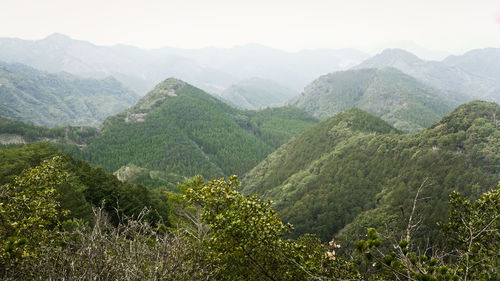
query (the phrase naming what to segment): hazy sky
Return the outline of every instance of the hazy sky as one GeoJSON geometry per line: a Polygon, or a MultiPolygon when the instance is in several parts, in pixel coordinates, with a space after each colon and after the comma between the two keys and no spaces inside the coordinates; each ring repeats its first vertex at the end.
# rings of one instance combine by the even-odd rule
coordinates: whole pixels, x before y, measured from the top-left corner
{"type": "Polygon", "coordinates": [[[211,46],[224,47],[254,43],[291,51],[307,48],[333,48],[354,47],[368,49],[396,40],[409,40],[428,48],[458,53],[474,48],[485,47],[500,47],[500,0],[308,0],[304,1],[286,0],[137,0],[0,0],[0,37],[16,37],[26,39],[40,39],[54,32],[66,34],[75,39],[90,41],[99,45],[128,44],[146,48],[156,48],[165,46],[195,48],[211,46]]]}

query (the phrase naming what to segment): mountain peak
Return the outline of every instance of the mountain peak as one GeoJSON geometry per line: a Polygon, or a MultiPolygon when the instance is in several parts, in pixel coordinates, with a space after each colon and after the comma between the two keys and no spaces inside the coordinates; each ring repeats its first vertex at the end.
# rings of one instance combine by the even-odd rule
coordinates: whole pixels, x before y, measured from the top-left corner
{"type": "Polygon", "coordinates": [[[500,116],[500,106],[493,102],[489,102],[477,100],[474,100],[461,105],[454,110],[446,116],[442,118],[440,122],[435,124],[432,128],[442,128],[448,132],[465,131],[473,124],[475,120],[482,118],[488,120],[493,120],[498,130],[499,126],[499,121],[497,121],[498,117],[496,116],[500,116]]]}
{"type": "Polygon", "coordinates": [[[386,49],[378,54],[366,60],[359,65],[355,67],[355,69],[366,68],[374,68],[393,67],[401,69],[410,66],[419,65],[425,62],[412,53],[402,49],[386,49]]]}
{"type": "Polygon", "coordinates": [[[64,34],[58,33],[53,33],[41,40],[48,41],[71,41],[72,39],[68,36],[64,34]]]}
{"type": "Polygon", "coordinates": [[[149,92],[137,102],[137,103],[132,109],[136,111],[142,111],[140,112],[148,111],[152,108],[160,106],[162,104],[169,98],[178,96],[177,91],[181,89],[188,84],[181,80],[172,77],[167,79],[156,85],[154,89],[149,92]]]}

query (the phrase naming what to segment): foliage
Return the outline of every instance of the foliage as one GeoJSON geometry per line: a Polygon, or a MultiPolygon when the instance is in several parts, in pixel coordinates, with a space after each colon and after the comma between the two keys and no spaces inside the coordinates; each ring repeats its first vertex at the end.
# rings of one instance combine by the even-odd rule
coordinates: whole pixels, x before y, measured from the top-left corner
{"type": "Polygon", "coordinates": [[[195,189],[186,189],[186,197],[188,201],[201,207],[201,220],[210,227],[210,237],[207,242],[210,260],[222,271],[217,280],[323,280],[325,272],[338,276],[347,272],[342,261],[334,261],[325,256],[326,251],[316,239],[309,237],[305,237],[297,241],[284,239],[284,235],[291,229],[291,225],[281,223],[276,212],[270,208],[271,202],[260,201],[255,194],[244,196],[235,191],[239,183],[236,177],[232,176],[227,180],[221,179],[212,181],[195,189]],[[334,264],[337,266],[337,271],[326,269],[334,264]]]}
{"type": "Polygon", "coordinates": [[[382,239],[374,228],[368,229],[367,240],[359,240],[355,245],[357,252],[362,255],[366,274],[376,279],[413,280],[498,280],[500,224],[500,183],[497,188],[482,195],[479,199],[472,203],[456,192],[451,193],[450,200],[451,209],[448,222],[442,224],[442,233],[450,242],[447,252],[437,252],[431,253],[426,250],[415,249],[409,235],[401,240],[397,245],[393,245],[394,250],[389,253],[383,253],[379,248],[382,239]]]}
{"type": "Polygon", "coordinates": [[[500,182],[497,188],[482,195],[477,201],[471,202],[456,192],[453,192],[450,196],[451,211],[448,222],[442,224],[443,231],[446,236],[452,250],[452,255],[455,257],[454,266],[458,267],[457,274],[464,280],[496,280],[500,277],[498,272],[500,255],[500,182]]]}
{"type": "Polygon", "coordinates": [[[40,246],[52,243],[56,236],[55,230],[58,226],[60,214],[58,196],[56,188],[67,180],[68,174],[64,171],[62,158],[57,156],[49,160],[45,161],[39,166],[26,170],[11,183],[0,186],[0,276],[19,265],[25,259],[33,259],[38,257],[40,246]]]}
{"type": "MultiPolygon", "coordinates": [[[[117,224],[121,216],[136,216],[145,208],[151,208],[154,210],[147,215],[152,223],[164,219],[163,223],[168,224],[167,218],[169,211],[166,203],[167,199],[162,189],[154,191],[140,185],[120,182],[115,176],[106,173],[100,168],[91,166],[85,161],[73,159],[69,156],[61,156],[61,167],[68,177],[65,183],[56,186],[59,195],[61,207],[70,211],[69,218],[80,218],[90,223],[92,216],[92,207],[103,207],[109,214],[112,221],[117,224]]],[[[8,148],[0,149],[0,184],[9,183],[24,170],[37,166],[45,159],[60,155],[55,147],[46,143],[32,143],[19,148],[8,148]]]]}

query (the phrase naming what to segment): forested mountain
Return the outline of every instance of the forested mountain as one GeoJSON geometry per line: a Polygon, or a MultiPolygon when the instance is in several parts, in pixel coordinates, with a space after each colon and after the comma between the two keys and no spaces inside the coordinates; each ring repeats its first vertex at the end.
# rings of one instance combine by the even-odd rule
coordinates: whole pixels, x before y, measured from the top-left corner
{"type": "Polygon", "coordinates": [[[292,100],[289,105],[296,106],[322,119],[329,117],[343,110],[353,107],[360,108],[381,118],[400,130],[407,132],[415,132],[427,127],[452,110],[457,104],[438,90],[428,86],[394,68],[376,69],[371,68],[336,72],[322,76],[314,81],[306,87],[303,93],[292,100]]]}
{"type": "Polygon", "coordinates": [[[101,80],[91,79],[82,79],[66,73],[52,74],[20,64],[10,64],[0,63],[0,116],[35,124],[48,126],[67,125],[97,125],[108,116],[124,110],[134,103],[139,97],[133,92],[125,88],[114,78],[106,78],[101,80]]]}
{"type": "Polygon", "coordinates": [[[352,49],[333,50],[329,49],[307,50],[294,53],[290,53],[258,45],[247,45],[227,49],[217,48],[187,49],[165,48],[147,50],[125,45],[105,46],[97,46],[88,42],[76,40],[61,34],[53,34],[43,39],[34,41],[11,38],[0,38],[0,60],[12,63],[16,62],[26,64],[36,68],[52,72],[59,72],[63,71],[84,77],[101,78],[112,76],[131,89],[142,95],[151,89],[165,77],[177,77],[211,93],[219,93],[231,85],[253,77],[260,77],[273,80],[295,91],[300,91],[308,83],[321,74],[354,66],[368,57],[365,53],[352,49]]]}
{"type": "Polygon", "coordinates": [[[179,178],[192,176],[199,174],[209,178],[233,174],[243,174],[256,165],[276,148],[294,135],[302,132],[318,121],[298,108],[282,108],[259,111],[241,111],[229,106],[199,89],[179,80],[171,78],[159,84],[131,108],[126,111],[108,118],[103,122],[99,135],[89,140],[88,146],[80,152],[80,156],[96,165],[100,165],[111,172],[123,167],[118,173],[119,177],[135,178],[137,174],[144,175],[153,173],[155,178],[169,183],[169,177],[175,183],[179,178]]]}
{"type": "Polygon", "coordinates": [[[382,68],[391,67],[396,68],[407,74],[412,76],[425,83],[444,91],[445,94],[459,102],[464,102],[473,99],[479,99],[500,102],[500,81],[498,69],[500,68],[499,48],[490,48],[492,49],[473,50],[460,56],[451,56],[441,61],[428,61],[422,60],[410,53],[399,49],[388,49],[356,66],[355,69],[368,68],[382,68]]]}
{"type": "Polygon", "coordinates": [[[268,107],[275,107],[283,105],[287,101],[289,100],[298,93],[271,80],[259,78],[252,78],[236,83],[225,90],[219,95],[223,100],[238,108],[247,109],[260,109],[268,107]]]}
{"type": "Polygon", "coordinates": [[[384,121],[358,109],[350,109],[321,122],[270,155],[247,174],[242,183],[242,191],[246,193],[258,193],[265,199],[272,199],[283,220],[294,225],[294,235],[314,233],[327,242],[336,234],[344,243],[351,242],[365,234],[367,227],[376,227],[379,232],[395,236],[404,230],[411,212],[411,206],[418,189],[422,187],[417,206],[418,220],[421,220],[415,238],[430,237],[436,240],[436,222],[445,219],[448,211],[446,202],[451,191],[456,190],[468,197],[475,198],[484,192],[495,187],[500,179],[500,128],[498,119],[500,106],[494,103],[472,101],[459,107],[429,128],[417,134],[403,135],[384,121]]]}

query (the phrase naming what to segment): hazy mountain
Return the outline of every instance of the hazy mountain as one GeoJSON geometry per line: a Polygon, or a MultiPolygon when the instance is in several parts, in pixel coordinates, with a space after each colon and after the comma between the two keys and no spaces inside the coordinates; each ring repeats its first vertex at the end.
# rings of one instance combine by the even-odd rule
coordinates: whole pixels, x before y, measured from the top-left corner
{"type": "Polygon", "coordinates": [[[472,73],[486,77],[488,77],[493,80],[500,81],[500,48],[488,48],[484,49],[478,49],[470,51],[460,56],[450,56],[443,60],[443,63],[451,67],[458,67],[469,70],[472,73]]]}
{"type": "Polygon", "coordinates": [[[42,125],[51,126],[70,124],[75,125],[97,125],[108,116],[124,110],[134,103],[139,97],[133,92],[125,88],[115,79],[110,77],[102,80],[90,79],[82,79],[67,73],[52,74],[20,64],[10,64],[0,63],[0,115],[9,118],[42,125]]]}
{"type": "Polygon", "coordinates": [[[474,197],[496,186],[500,178],[500,131],[495,117],[500,115],[500,106],[493,103],[474,101],[461,106],[431,127],[417,134],[398,135],[395,129],[380,119],[358,109],[350,109],[321,122],[271,154],[247,174],[242,183],[244,193],[258,193],[265,199],[272,199],[282,218],[294,225],[295,235],[313,232],[327,242],[341,230],[342,245],[347,241],[355,241],[365,235],[367,227],[376,227],[380,233],[399,233],[404,230],[409,216],[411,203],[419,186],[425,185],[420,198],[428,198],[418,202],[420,228],[411,238],[435,236],[437,230],[436,222],[447,217],[447,201],[452,190],[456,190],[469,197],[474,197]]]}
{"type": "Polygon", "coordinates": [[[406,51],[398,49],[387,49],[381,53],[367,60],[355,67],[355,69],[368,68],[377,68],[394,67],[409,75],[413,76],[421,81],[444,91],[449,97],[461,102],[467,101],[473,99],[480,99],[500,102],[500,82],[497,74],[500,67],[500,60],[498,57],[498,49],[488,49],[471,51],[461,56],[451,56],[442,61],[425,61],[406,51]]]}
{"type": "Polygon", "coordinates": [[[82,152],[83,158],[110,171],[115,171],[122,167],[130,173],[143,172],[142,168],[160,173],[160,177],[175,179],[201,174],[208,178],[234,174],[242,174],[256,165],[277,147],[285,142],[294,134],[298,134],[312,126],[317,120],[301,110],[290,108],[272,109],[260,112],[238,110],[229,106],[210,95],[180,80],[170,78],[159,84],[128,110],[108,118],[102,124],[100,135],[89,140],[89,144],[82,152]]]}
{"type": "Polygon", "coordinates": [[[248,45],[227,49],[220,48],[186,49],[166,48],[146,50],[124,45],[106,46],[97,46],[91,43],[72,39],[65,35],[55,34],[41,40],[34,41],[11,38],[0,38],[0,60],[21,63],[52,72],[66,71],[70,73],[87,77],[100,78],[111,75],[127,86],[141,94],[145,93],[165,77],[177,77],[212,93],[219,93],[231,85],[243,80],[258,77],[273,80],[293,90],[300,91],[310,81],[321,74],[350,67],[359,63],[368,57],[362,52],[351,49],[331,50],[327,49],[309,50],[293,53],[286,52],[258,45],[248,45]]]}
{"type": "Polygon", "coordinates": [[[346,109],[353,107],[362,109],[380,117],[397,128],[407,132],[415,132],[427,127],[451,111],[456,104],[439,91],[426,85],[394,68],[387,68],[383,69],[365,69],[336,72],[322,76],[307,86],[302,94],[292,100],[289,104],[301,108],[319,118],[326,118],[346,109]]]}
{"type": "Polygon", "coordinates": [[[396,40],[394,41],[390,41],[370,49],[372,50],[368,53],[376,54],[381,52],[386,49],[390,48],[395,49],[395,48],[404,50],[413,54],[424,60],[429,60],[440,61],[451,55],[451,53],[443,51],[435,50],[424,47],[414,42],[406,40],[396,40]]]}
{"type": "Polygon", "coordinates": [[[292,90],[277,83],[271,80],[259,78],[250,78],[252,79],[245,80],[231,86],[222,92],[220,96],[223,100],[236,107],[244,109],[259,109],[267,107],[274,107],[283,105],[287,101],[294,97],[297,93],[292,90]]]}

